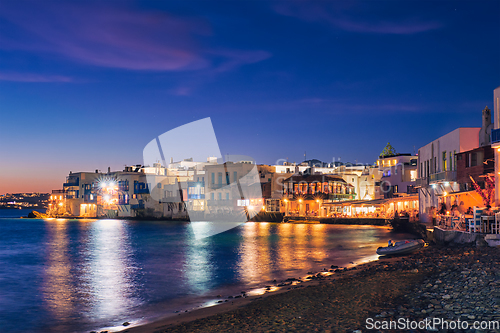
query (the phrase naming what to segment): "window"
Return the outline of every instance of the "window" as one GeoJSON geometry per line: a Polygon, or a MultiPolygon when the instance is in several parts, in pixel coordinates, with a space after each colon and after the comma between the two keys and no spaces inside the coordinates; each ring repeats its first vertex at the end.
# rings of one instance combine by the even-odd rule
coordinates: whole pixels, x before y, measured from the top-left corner
{"type": "Polygon", "coordinates": [[[214,193],[211,193],[210,196],[211,200],[214,200],[214,193]]]}
{"type": "Polygon", "coordinates": [[[241,206],[240,207],[244,206],[248,206],[250,205],[250,201],[248,200],[237,200],[237,206],[241,206]]]}
{"type": "Polygon", "coordinates": [[[470,166],[472,167],[477,166],[477,153],[471,153],[471,164],[470,166]]]}
{"type": "Polygon", "coordinates": [[[468,153],[464,155],[465,157],[465,167],[470,167],[470,153],[469,155],[468,153]]]}
{"type": "Polygon", "coordinates": [[[233,182],[236,183],[237,181],[237,172],[235,172],[237,171],[233,172],[233,182]]]}
{"type": "Polygon", "coordinates": [[[446,171],[447,169],[447,152],[445,151],[441,154],[443,154],[443,171],[446,171]]]}
{"type": "Polygon", "coordinates": [[[453,170],[456,171],[457,169],[457,158],[456,149],[453,154],[454,156],[454,166],[453,170]]]}
{"type": "Polygon", "coordinates": [[[160,183],[158,183],[157,186],[158,189],[161,189],[162,188],[162,184],[160,183]]]}
{"type": "Polygon", "coordinates": [[[229,193],[226,193],[226,200],[227,200],[231,199],[229,197],[229,193]]]}
{"type": "Polygon", "coordinates": [[[449,157],[449,168],[451,172],[453,169],[453,158],[452,153],[450,150],[449,157]]]}
{"type": "Polygon", "coordinates": [[[398,185],[394,185],[393,189],[394,187],[394,191],[392,192],[397,193],[398,193],[398,185]]]}
{"type": "Polygon", "coordinates": [[[211,183],[214,184],[215,182],[215,174],[213,173],[211,173],[211,183]]]}
{"type": "Polygon", "coordinates": [[[222,172],[219,172],[218,175],[218,184],[222,184],[222,172]]]}
{"type": "Polygon", "coordinates": [[[218,200],[222,200],[222,193],[218,193],[218,200]]]}

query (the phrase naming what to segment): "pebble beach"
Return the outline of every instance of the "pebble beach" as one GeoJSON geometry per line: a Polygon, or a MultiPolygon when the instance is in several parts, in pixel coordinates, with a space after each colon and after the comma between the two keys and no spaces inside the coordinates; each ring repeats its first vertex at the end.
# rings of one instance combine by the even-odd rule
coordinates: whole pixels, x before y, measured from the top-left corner
{"type": "MultiPolygon", "coordinates": [[[[413,254],[401,257],[383,258],[377,261],[349,268],[337,268],[325,267],[323,271],[314,273],[279,291],[256,297],[243,297],[239,299],[222,299],[222,305],[172,317],[151,324],[126,329],[122,332],[314,332],[399,332],[401,328],[389,328],[382,325],[389,323],[420,323],[433,320],[461,322],[461,326],[444,329],[440,325],[437,331],[460,332],[500,332],[496,327],[472,328],[473,322],[488,321],[500,321],[500,249],[484,247],[449,247],[429,246],[413,254]]],[[[428,327],[414,327],[407,330],[412,332],[429,331],[428,327]]],[[[287,281],[276,281],[282,284],[287,281]]]]}

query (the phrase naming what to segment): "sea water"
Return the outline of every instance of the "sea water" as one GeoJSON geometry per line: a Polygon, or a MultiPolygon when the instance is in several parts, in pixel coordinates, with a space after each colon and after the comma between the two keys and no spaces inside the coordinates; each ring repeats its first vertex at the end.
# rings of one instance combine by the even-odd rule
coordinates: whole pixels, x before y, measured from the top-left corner
{"type": "Polygon", "coordinates": [[[399,240],[406,235],[395,236],[385,227],[303,224],[247,223],[218,235],[202,239],[195,239],[189,222],[158,222],[115,220],[89,220],[0,218],[0,332],[88,332],[105,328],[120,327],[126,321],[137,324],[203,306],[216,304],[217,295],[232,296],[290,278],[304,277],[309,271],[317,271],[335,264],[342,267],[376,259],[375,251],[377,247],[385,245],[389,239],[399,240]]]}

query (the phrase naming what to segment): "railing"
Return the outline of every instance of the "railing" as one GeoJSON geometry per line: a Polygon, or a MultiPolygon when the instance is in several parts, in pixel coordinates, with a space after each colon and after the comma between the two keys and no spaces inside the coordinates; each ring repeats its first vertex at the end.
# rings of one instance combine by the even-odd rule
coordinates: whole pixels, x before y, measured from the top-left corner
{"type": "Polygon", "coordinates": [[[137,209],[135,210],[140,209],[144,209],[144,204],[134,204],[136,205],[131,205],[131,209],[137,209]]]}
{"type": "Polygon", "coordinates": [[[354,199],[356,195],[357,194],[330,194],[329,197],[329,199],[334,199],[332,200],[341,199],[354,199]]]}
{"type": "Polygon", "coordinates": [[[65,183],[63,183],[63,186],[79,186],[79,178],[73,177],[70,178],[66,180],[68,181],[65,183]]]}
{"type": "Polygon", "coordinates": [[[456,181],[456,171],[445,171],[437,173],[431,175],[430,178],[430,182],[449,181],[456,181]]]}
{"type": "Polygon", "coordinates": [[[224,187],[228,185],[226,184],[210,184],[209,187],[211,189],[219,189],[224,187]]]}
{"type": "Polygon", "coordinates": [[[423,177],[425,178],[420,178],[416,179],[415,183],[415,187],[425,187],[429,185],[429,178],[427,177],[423,177]]]}
{"type": "Polygon", "coordinates": [[[149,186],[145,183],[139,183],[134,185],[134,194],[145,194],[149,193],[149,186]]]}
{"type": "Polygon", "coordinates": [[[205,199],[205,194],[188,194],[188,199],[205,199]]]}
{"type": "Polygon", "coordinates": [[[491,144],[500,142],[500,129],[493,129],[491,132],[491,144]]]}

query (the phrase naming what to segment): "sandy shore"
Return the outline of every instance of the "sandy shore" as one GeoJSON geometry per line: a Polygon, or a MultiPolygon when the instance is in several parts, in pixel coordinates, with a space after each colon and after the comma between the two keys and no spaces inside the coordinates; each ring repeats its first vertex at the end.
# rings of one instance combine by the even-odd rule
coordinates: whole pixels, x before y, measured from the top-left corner
{"type": "Polygon", "coordinates": [[[121,332],[307,332],[315,331],[328,332],[341,332],[366,331],[366,318],[379,318],[397,319],[402,316],[411,320],[420,320],[433,313],[450,318],[457,317],[491,320],[498,318],[500,300],[497,287],[500,283],[500,250],[489,248],[448,248],[431,246],[409,256],[393,258],[386,258],[349,269],[326,274],[321,272],[310,279],[264,295],[233,299],[222,299],[221,305],[180,314],[145,325],[127,328],[121,332]],[[462,303],[471,303],[466,289],[473,286],[481,290],[474,289],[474,304],[462,309],[462,303]],[[462,296],[467,300],[461,300],[455,290],[464,290],[464,282],[467,286],[462,296]],[[492,290],[494,291],[486,306],[483,301],[492,290]]]}

